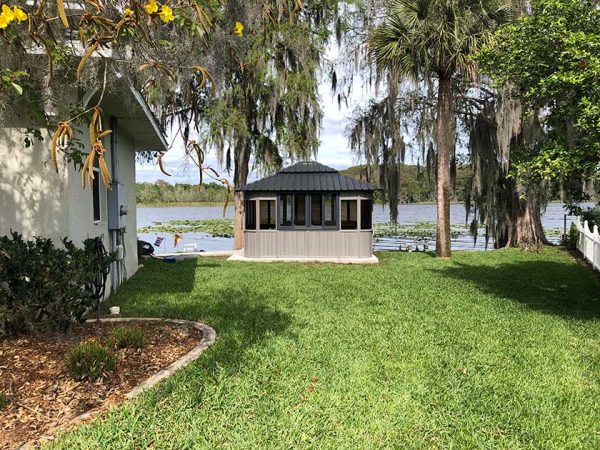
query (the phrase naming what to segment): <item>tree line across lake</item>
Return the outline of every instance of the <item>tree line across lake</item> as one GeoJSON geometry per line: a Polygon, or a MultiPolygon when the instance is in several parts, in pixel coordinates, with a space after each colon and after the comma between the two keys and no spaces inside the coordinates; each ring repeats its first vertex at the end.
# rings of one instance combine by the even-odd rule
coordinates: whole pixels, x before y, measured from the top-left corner
{"type": "MultiPolygon", "coordinates": [[[[205,183],[200,186],[196,185],[183,183],[171,184],[162,180],[153,183],[145,182],[136,184],[136,195],[138,205],[182,204],[189,203],[223,203],[227,194],[227,190],[221,183],[205,183]]],[[[402,164],[400,170],[400,194],[399,199],[401,204],[435,202],[434,185],[435,181],[432,176],[428,175],[425,169],[416,165],[402,164]]],[[[469,187],[471,172],[468,166],[462,165],[457,168],[452,198],[453,202],[464,202],[469,187]]],[[[365,165],[357,165],[341,171],[345,175],[378,184],[378,179],[367,178],[365,165]]],[[[376,201],[383,202],[383,196],[386,192],[377,192],[376,201]]],[[[559,200],[559,191],[553,194],[553,200],[559,200]]]]}
{"type": "MultiPolygon", "coordinates": [[[[227,189],[219,183],[204,183],[202,186],[182,183],[172,184],[159,179],[154,183],[145,182],[136,184],[136,190],[137,203],[143,205],[175,204],[184,203],[223,203],[227,194],[227,189]]],[[[424,168],[413,165],[402,165],[401,172],[400,203],[419,203],[435,201],[434,190],[434,179],[427,174],[424,168]]],[[[469,171],[467,167],[459,167],[457,171],[456,184],[453,200],[457,202],[464,201],[468,183],[469,171]]],[[[366,175],[365,166],[353,166],[340,172],[346,175],[378,184],[378,179],[368,179],[366,175]]],[[[376,195],[376,200],[383,202],[383,194],[379,191],[376,195]]]]}
{"type": "Polygon", "coordinates": [[[205,183],[201,185],[185,184],[183,183],[171,184],[162,180],[159,180],[153,183],[146,182],[136,183],[136,197],[138,205],[184,204],[187,203],[224,203],[227,194],[227,190],[222,184],[216,183],[205,183]]]}

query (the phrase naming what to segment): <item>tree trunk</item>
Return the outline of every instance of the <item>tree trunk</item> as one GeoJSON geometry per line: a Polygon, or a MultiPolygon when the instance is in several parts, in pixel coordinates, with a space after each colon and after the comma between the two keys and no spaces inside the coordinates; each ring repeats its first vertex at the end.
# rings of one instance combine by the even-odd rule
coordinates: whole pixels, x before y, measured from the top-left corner
{"type": "Polygon", "coordinates": [[[527,249],[544,244],[548,244],[541,221],[541,208],[534,188],[518,186],[512,189],[512,194],[508,204],[509,223],[504,230],[500,230],[500,234],[497,238],[496,247],[519,247],[527,249]]]}
{"type": "MultiPolygon", "coordinates": [[[[544,193],[546,187],[535,185],[525,185],[512,178],[505,177],[504,181],[506,188],[506,201],[507,207],[505,225],[500,228],[496,241],[496,247],[519,247],[527,249],[533,246],[548,244],[543,228],[541,218],[541,205],[545,204],[544,193]]],[[[529,118],[530,122],[524,120],[520,134],[516,137],[516,143],[522,146],[531,146],[533,142],[542,140],[545,136],[538,122],[529,118]]]]}
{"type": "Polygon", "coordinates": [[[234,196],[234,237],[233,250],[240,250],[244,248],[244,221],[245,217],[244,198],[243,192],[235,191],[234,196]]]}
{"type": "Polygon", "coordinates": [[[246,185],[249,172],[249,168],[250,150],[244,142],[236,143],[236,151],[234,163],[235,167],[234,172],[234,183],[236,191],[234,194],[234,237],[233,250],[240,250],[244,248],[244,222],[245,216],[244,197],[243,192],[237,191],[246,185]]]}
{"type": "Polygon", "coordinates": [[[436,198],[437,206],[436,256],[446,258],[451,256],[450,225],[450,197],[451,193],[450,172],[450,152],[455,140],[453,122],[453,104],[452,81],[450,77],[440,75],[439,79],[436,123],[437,155],[436,198]]]}

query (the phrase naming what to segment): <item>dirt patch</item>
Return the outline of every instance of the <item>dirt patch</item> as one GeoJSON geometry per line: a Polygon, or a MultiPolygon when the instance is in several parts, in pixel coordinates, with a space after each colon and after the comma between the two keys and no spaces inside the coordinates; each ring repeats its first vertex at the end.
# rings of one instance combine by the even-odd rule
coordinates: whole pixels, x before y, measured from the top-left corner
{"type": "Polygon", "coordinates": [[[73,418],[92,409],[104,410],[113,405],[123,401],[126,393],[149,377],[187,353],[202,340],[202,332],[192,327],[164,322],[137,322],[95,322],[75,325],[68,335],[47,334],[0,340],[0,392],[6,396],[6,403],[0,412],[0,448],[14,448],[24,443],[47,434],[53,429],[68,423],[73,418]],[[64,363],[65,356],[75,344],[85,341],[94,341],[105,343],[111,330],[124,327],[135,327],[144,329],[144,347],[138,350],[112,348],[118,360],[116,369],[96,382],[76,381],[69,376],[64,363]]]}

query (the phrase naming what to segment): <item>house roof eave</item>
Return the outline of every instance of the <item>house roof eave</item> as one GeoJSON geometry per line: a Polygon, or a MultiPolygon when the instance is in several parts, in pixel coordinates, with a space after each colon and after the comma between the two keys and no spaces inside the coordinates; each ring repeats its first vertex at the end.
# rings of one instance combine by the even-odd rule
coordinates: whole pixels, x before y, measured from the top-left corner
{"type": "Polygon", "coordinates": [[[156,150],[163,152],[168,150],[169,146],[165,136],[156,117],[143,97],[140,92],[133,87],[134,86],[129,85],[129,89],[144,113],[150,124],[158,141],[157,143],[160,144],[160,150],[156,150]]]}

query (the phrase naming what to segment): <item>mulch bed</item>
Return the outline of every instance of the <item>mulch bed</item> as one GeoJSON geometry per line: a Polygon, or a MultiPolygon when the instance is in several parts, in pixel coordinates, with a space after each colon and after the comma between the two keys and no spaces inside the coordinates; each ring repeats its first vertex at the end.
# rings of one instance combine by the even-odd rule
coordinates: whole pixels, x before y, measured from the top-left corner
{"type": "Polygon", "coordinates": [[[123,401],[125,394],[134,387],[187,353],[201,341],[202,332],[192,327],[163,322],[95,322],[75,325],[68,335],[47,334],[36,336],[27,336],[0,340],[0,391],[7,396],[7,403],[0,412],[0,448],[15,448],[24,443],[48,434],[52,429],[69,423],[71,419],[92,409],[104,410],[123,401]],[[140,350],[128,349],[113,349],[118,359],[116,369],[95,382],[73,380],[69,375],[64,364],[65,356],[75,344],[85,341],[94,341],[106,343],[106,338],[112,329],[119,327],[136,327],[144,329],[144,346],[140,350]]]}

